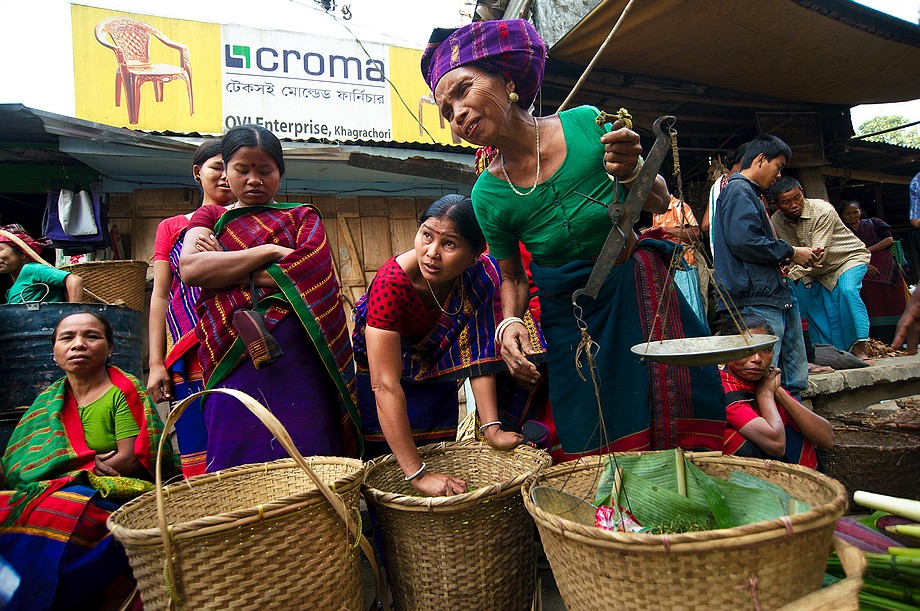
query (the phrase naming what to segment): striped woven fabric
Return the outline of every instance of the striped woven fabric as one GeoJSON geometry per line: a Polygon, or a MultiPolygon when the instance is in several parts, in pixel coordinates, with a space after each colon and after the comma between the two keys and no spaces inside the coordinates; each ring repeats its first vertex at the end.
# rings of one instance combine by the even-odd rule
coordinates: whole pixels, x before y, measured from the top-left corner
{"type": "Polygon", "coordinates": [[[164,363],[169,367],[198,342],[195,332],[197,317],[195,311],[196,303],[201,291],[200,287],[188,285],[181,281],[179,270],[179,259],[185,234],[188,231],[184,229],[177,234],[175,242],[169,253],[169,263],[172,274],[169,305],[166,311],[167,330],[170,341],[170,347],[164,363]]]}
{"type": "MultiPolygon", "coordinates": [[[[73,397],[67,390],[67,379],[63,376],[37,397],[14,431],[2,460],[3,470],[6,476],[6,487],[14,491],[8,505],[0,507],[0,525],[8,525],[26,519],[28,513],[50,494],[78,480],[103,492],[103,496],[123,498],[135,496],[149,489],[149,483],[124,477],[96,477],[91,472],[95,464],[95,452],[87,447],[79,413],[73,397]]],[[[108,372],[113,383],[126,397],[132,415],[141,428],[135,442],[135,454],[140,463],[152,474],[153,462],[163,425],[143,385],[134,377],[115,367],[109,367],[108,372]]],[[[179,471],[178,459],[170,452],[164,462],[164,473],[168,478],[179,471]]]]}
{"type": "MultiPolygon", "coordinates": [[[[213,230],[223,249],[240,250],[271,243],[291,248],[295,251],[266,269],[282,290],[272,293],[258,286],[258,309],[265,317],[266,328],[270,331],[289,314],[296,315],[312,339],[324,364],[339,392],[344,406],[357,422],[356,400],[352,351],[348,335],[346,317],[332,263],[332,255],[318,211],[310,205],[275,203],[267,205],[244,207],[225,212],[213,230]]],[[[199,354],[206,388],[212,388],[247,357],[245,345],[232,324],[234,312],[241,309],[252,309],[252,294],[249,287],[241,285],[218,290],[203,289],[197,307],[199,321],[196,332],[201,343],[199,354]]]]}

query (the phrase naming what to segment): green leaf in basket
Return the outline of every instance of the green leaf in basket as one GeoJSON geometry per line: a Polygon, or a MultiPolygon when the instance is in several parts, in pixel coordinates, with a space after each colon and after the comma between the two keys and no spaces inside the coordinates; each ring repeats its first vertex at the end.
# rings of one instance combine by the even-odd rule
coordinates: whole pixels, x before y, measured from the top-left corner
{"type": "Polygon", "coordinates": [[[687,473],[691,476],[688,479],[688,489],[691,479],[698,485],[707,505],[710,510],[718,528],[731,528],[737,525],[725,498],[714,478],[701,470],[687,459],[686,464],[687,473]]]}
{"type": "Polygon", "coordinates": [[[802,513],[810,510],[814,507],[812,505],[791,496],[787,504],[787,515],[794,515],[798,513],[802,513]]]}
{"type": "Polygon", "coordinates": [[[754,475],[741,470],[734,470],[729,475],[728,481],[751,488],[755,488],[770,492],[776,496],[783,507],[787,506],[791,497],[786,490],[777,484],[773,483],[754,475]]]}
{"type": "Polygon", "coordinates": [[[623,471],[623,486],[625,493],[621,495],[620,506],[628,508],[642,526],[649,527],[677,524],[688,525],[684,530],[700,530],[708,528],[710,520],[710,510],[705,504],[682,496],[674,491],[658,485],[653,482],[630,471],[623,471]]]}
{"type": "Polygon", "coordinates": [[[616,461],[610,456],[605,458],[603,471],[598,485],[594,504],[598,506],[610,504],[616,466],[645,479],[662,488],[677,492],[677,475],[675,465],[675,450],[631,456],[617,456],[616,461]]]}
{"type": "Polygon", "coordinates": [[[777,496],[772,492],[757,488],[740,485],[735,482],[715,479],[715,481],[727,503],[737,525],[742,525],[765,520],[772,520],[786,515],[785,507],[777,496]]]}
{"type": "Polygon", "coordinates": [[[812,509],[812,505],[805,502],[792,496],[783,488],[777,484],[773,483],[754,475],[740,470],[735,470],[729,476],[729,481],[734,483],[768,492],[774,495],[784,510],[784,513],[779,515],[792,515],[804,512],[812,509]]]}

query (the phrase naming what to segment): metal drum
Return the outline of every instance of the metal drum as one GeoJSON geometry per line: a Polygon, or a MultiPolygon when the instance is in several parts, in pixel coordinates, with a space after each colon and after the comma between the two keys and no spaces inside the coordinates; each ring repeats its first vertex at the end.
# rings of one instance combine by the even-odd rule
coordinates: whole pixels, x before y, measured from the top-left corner
{"type": "Polygon", "coordinates": [[[52,352],[51,335],[57,320],[68,314],[90,311],[104,315],[112,324],[115,344],[112,359],[113,364],[141,379],[143,375],[142,344],[142,312],[125,307],[85,303],[45,303],[41,304],[14,304],[0,305],[0,412],[8,412],[22,406],[29,406],[39,393],[64,374],[54,361],[52,352]]]}

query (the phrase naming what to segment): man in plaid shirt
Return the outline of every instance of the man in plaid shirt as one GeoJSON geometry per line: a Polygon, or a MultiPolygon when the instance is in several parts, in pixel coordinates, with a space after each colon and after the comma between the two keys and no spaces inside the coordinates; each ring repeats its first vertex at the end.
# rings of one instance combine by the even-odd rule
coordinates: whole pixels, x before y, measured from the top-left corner
{"type": "Polygon", "coordinates": [[[832,344],[839,349],[848,350],[858,357],[867,360],[866,341],[869,336],[869,317],[860,292],[871,254],[861,240],[845,225],[832,204],[822,200],[805,198],[800,183],[792,177],[784,176],[776,181],[769,192],[775,197],[779,210],[773,217],[773,223],[779,238],[795,246],[823,247],[825,253],[818,263],[810,266],[803,266],[793,263],[788,268],[787,277],[793,284],[793,289],[801,307],[802,316],[809,321],[809,329],[815,343],[832,344]]]}

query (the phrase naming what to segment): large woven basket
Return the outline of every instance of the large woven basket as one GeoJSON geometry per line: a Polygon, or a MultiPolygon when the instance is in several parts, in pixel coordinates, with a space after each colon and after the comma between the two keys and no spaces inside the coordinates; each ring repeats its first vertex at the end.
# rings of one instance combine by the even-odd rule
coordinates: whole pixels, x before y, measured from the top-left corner
{"type": "Polygon", "coordinates": [[[61,266],[60,269],[79,275],[84,280],[84,285],[94,296],[86,295],[83,302],[102,302],[112,305],[123,305],[136,310],[145,311],[145,287],[148,265],[146,261],[130,260],[108,260],[104,261],[88,262],[61,266]]]}
{"type": "Polygon", "coordinates": [[[236,390],[222,389],[197,393],[182,401],[171,413],[164,427],[168,431],[192,399],[216,391],[235,396],[261,419],[293,458],[237,467],[163,486],[158,460],[155,490],[124,505],[109,516],[108,527],[125,549],[147,611],[177,607],[188,609],[338,609],[357,610],[363,608],[357,547],[361,546],[377,574],[372,548],[356,526],[363,466],[360,460],[334,457],[302,457],[281,425],[269,411],[246,394],[236,390]]]}
{"type": "Polygon", "coordinates": [[[697,455],[686,454],[705,473],[726,479],[733,470],[742,470],[782,486],[793,496],[814,506],[811,510],[785,518],[726,529],[667,535],[614,532],[572,522],[535,506],[529,493],[535,485],[546,485],[592,500],[602,464],[598,456],[559,464],[526,481],[522,489],[525,506],[534,518],[557,584],[568,611],[607,609],[776,609],[820,588],[836,521],[846,508],[846,493],[841,484],[828,477],[799,465],[710,454],[697,455]]]}
{"type": "Polygon", "coordinates": [[[466,481],[474,491],[450,497],[418,497],[391,454],[368,463],[365,476],[364,496],[375,511],[382,531],[384,558],[393,599],[399,611],[445,609],[513,611],[531,609],[536,582],[536,571],[533,523],[523,506],[520,492],[521,482],[552,463],[547,453],[521,445],[513,451],[498,451],[481,442],[463,441],[424,446],[418,450],[429,471],[454,475],[466,481]]]}
{"type": "Polygon", "coordinates": [[[827,474],[841,481],[848,491],[850,500],[856,489],[905,498],[916,499],[920,497],[920,436],[891,430],[849,426],[834,426],[835,442],[833,449],[822,450],[827,474]]]}

